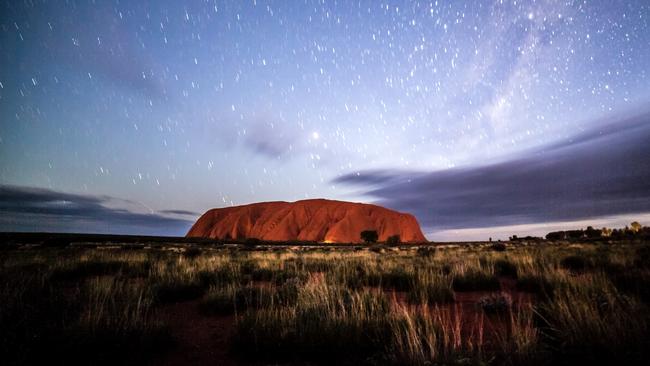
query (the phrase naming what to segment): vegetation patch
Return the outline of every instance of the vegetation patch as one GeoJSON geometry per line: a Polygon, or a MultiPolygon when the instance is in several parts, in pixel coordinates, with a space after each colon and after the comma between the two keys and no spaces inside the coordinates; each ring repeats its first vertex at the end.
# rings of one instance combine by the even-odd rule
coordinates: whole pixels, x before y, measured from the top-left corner
{"type": "Polygon", "coordinates": [[[182,343],[177,317],[164,314],[192,309],[188,317],[204,317],[206,323],[234,322],[231,336],[225,337],[222,346],[232,345],[230,356],[256,364],[309,364],[342,363],[410,365],[477,364],[534,365],[555,364],[644,364],[650,355],[647,333],[650,334],[650,270],[645,264],[645,245],[640,243],[548,245],[522,245],[513,242],[506,255],[485,250],[487,245],[449,247],[426,256],[416,250],[396,250],[392,246],[384,254],[350,248],[293,248],[280,251],[231,251],[229,247],[201,248],[201,254],[190,258],[177,245],[157,247],[139,251],[123,251],[117,247],[108,249],[67,248],[7,249],[0,258],[0,350],[4,364],[43,364],[53,359],[66,364],[154,364],[166,361],[160,349],[170,349],[174,339],[182,343]],[[198,314],[194,303],[166,306],[162,304],[198,299],[198,314]],[[502,276],[517,280],[514,290],[502,276]],[[577,256],[584,265],[566,259],[577,256]],[[482,293],[461,294],[457,291],[478,291],[482,293]]]}
{"type": "Polygon", "coordinates": [[[478,304],[483,310],[484,312],[489,314],[502,313],[508,312],[511,308],[513,304],[512,299],[510,295],[506,293],[497,293],[484,296],[479,299],[478,304]]]}
{"type": "Polygon", "coordinates": [[[543,277],[539,276],[529,275],[524,276],[520,276],[517,280],[516,285],[516,289],[523,292],[534,293],[541,296],[549,297],[553,294],[554,288],[553,284],[547,279],[543,277]]]}
{"type": "Polygon", "coordinates": [[[113,275],[122,269],[124,265],[122,262],[118,261],[86,260],[77,262],[67,263],[55,269],[52,273],[51,278],[56,281],[76,281],[87,277],[107,275],[113,275]]]}
{"type": "Polygon", "coordinates": [[[496,291],[500,289],[500,284],[498,279],[495,275],[486,273],[478,270],[472,270],[460,275],[455,275],[453,278],[453,289],[460,292],[473,291],[496,291]]]}
{"type": "Polygon", "coordinates": [[[496,275],[501,276],[513,278],[517,278],[518,272],[517,267],[512,261],[501,259],[494,262],[494,271],[496,275]]]}
{"type": "Polygon", "coordinates": [[[192,300],[202,297],[206,289],[202,284],[198,282],[191,282],[187,283],[181,282],[163,282],[154,284],[152,288],[156,302],[161,303],[171,303],[192,300]]]}
{"type": "Polygon", "coordinates": [[[570,271],[576,273],[584,272],[588,267],[588,261],[583,256],[577,255],[572,255],[564,258],[560,261],[560,265],[562,268],[570,271]]]}
{"type": "Polygon", "coordinates": [[[417,304],[438,304],[453,303],[455,299],[454,292],[451,285],[451,281],[445,281],[447,282],[421,284],[416,286],[408,292],[407,299],[410,303],[417,304]]]}

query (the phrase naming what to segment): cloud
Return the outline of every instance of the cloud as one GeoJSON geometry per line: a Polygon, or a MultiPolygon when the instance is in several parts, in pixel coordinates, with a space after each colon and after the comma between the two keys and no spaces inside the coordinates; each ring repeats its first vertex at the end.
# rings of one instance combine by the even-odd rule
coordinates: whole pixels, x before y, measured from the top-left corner
{"type": "Polygon", "coordinates": [[[192,211],[182,210],[161,210],[157,213],[164,214],[179,215],[194,216],[198,216],[201,214],[192,211]]]}
{"type": "Polygon", "coordinates": [[[466,228],[480,228],[557,221],[577,220],[605,216],[650,212],[650,113],[646,112],[629,117],[618,118],[607,123],[597,123],[593,129],[577,134],[573,138],[530,151],[515,159],[488,165],[429,172],[386,171],[370,171],[347,175],[335,179],[336,183],[360,186],[364,193],[378,199],[380,204],[415,214],[426,229],[432,231],[466,228]]]}
{"type": "Polygon", "coordinates": [[[201,138],[212,144],[216,142],[221,146],[230,149],[239,148],[254,155],[267,159],[276,160],[276,159],[285,160],[291,159],[297,153],[305,151],[304,147],[300,140],[301,131],[295,126],[282,118],[269,113],[257,111],[254,107],[252,112],[241,114],[239,118],[225,117],[216,112],[214,117],[207,119],[201,131],[201,138]]]}
{"type": "Polygon", "coordinates": [[[297,139],[295,133],[283,126],[283,124],[277,125],[269,121],[255,120],[250,126],[243,140],[243,145],[256,154],[264,156],[273,159],[283,157],[293,150],[297,139]]]}
{"type": "Polygon", "coordinates": [[[578,220],[555,222],[549,222],[530,224],[523,224],[484,228],[451,229],[438,231],[429,235],[429,239],[436,241],[456,241],[460,239],[470,241],[483,241],[491,237],[495,240],[500,239],[506,239],[513,235],[524,237],[529,235],[541,237],[552,231],[569,230],[591,226],[596,228],[607,227],[619,228],[628,225],[633,221],[637,221],[643,224],[650,223],[650,213],[624,215],[608,216],[578,220]]]}
{"type": "Polygon", "coordinates": [[[0,189],[0,231],[47,231],[156,235],[184,235],[191,225],[192,221],[167,216],[167,214],[186,215],[197,215],[193,212],[180,210],[166,210],[159,213],[140,213],[122,208],[112,208],[107,205],[113,201],[121,201],[108,196],[95,196],[64,193],[42,188],[2,185],[0,189]]]}

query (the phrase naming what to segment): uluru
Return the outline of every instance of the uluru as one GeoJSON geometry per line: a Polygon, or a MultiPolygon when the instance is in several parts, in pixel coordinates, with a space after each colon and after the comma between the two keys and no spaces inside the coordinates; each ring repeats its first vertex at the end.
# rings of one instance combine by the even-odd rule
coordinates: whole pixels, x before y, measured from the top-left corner
{"type": "Polygon", "coordinates": [[[426,240],[415,217],[411,214],[399,212],[375,205],[323,199],[310,199],[293,202],[264,202],[232,207],[211,209],[202,215],[187,233],[187,237],[201,237],[219,239],[237,239],[254,238],[270,241],[290,241],[294,240],[333,243],[357,243],[362,241],[360,233],[366,230],[373,230],[377,232],[379,242],[386,241],[390,236],[399,235],[401,242],[422,242],[426,240]]]}

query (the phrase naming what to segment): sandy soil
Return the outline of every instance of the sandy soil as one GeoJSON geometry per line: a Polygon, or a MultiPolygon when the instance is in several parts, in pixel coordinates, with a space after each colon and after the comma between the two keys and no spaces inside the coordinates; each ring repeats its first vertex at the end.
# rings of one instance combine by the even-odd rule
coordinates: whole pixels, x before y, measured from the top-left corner
{"type": "Polygon", "coordinates": [[[199,300],[184,302],[168,305],[161,308],[160,318],[167,322],[171,328],[172,334],[176,341],[176,345],[163,355],[161,355],[162,359],[156,360],[151,364],[168,366],[181,365],[222,365],[226,366],[239,364],[233,356],[229,354],[229,337],[234,325],[234,316],[205,316],[199,313],[198,305],[199,300]]]}
{"type": "MultiPolygon", "coordinates": [[[[176,344],[151,364],[168,366],[183,365],[238,365],[245,364],[229,353],[229,340],[234,324],[234,316],[205,316],[200,313],[198,306],[200,300],[196,300],[167,305],[161,308],[158,316],[169,325],[176,344]]],[[[460,333],[465,336],[474,333],[482,326],[485,345],[489,347],[491,340],[501,337],[509,332],[510,317],[506,314],[485,314],[477,304],[482,297],[500,292],[479,291],[467,292],[455,292],[455,302],[450,304],[431,305],[425,307],[409,304],[406,299],[407,292],[394,291],[386,291],[393,306],[406,307],[416,311],[426,311],[434,306],[449,311],[452,318],[459,317],[460,333]]],[[[516,291],[514,279],[500,278],[502,292],[511,296],[516,312],[517,305],[528,305],[534,303],[535,299],[533,294],[516,291]]],[[[257,281],[253,285],[259,287],[272,287],[272,284],[264,281],[257,281]]],[[[320,274],[311,274],[316,278],[320,274]]]]}

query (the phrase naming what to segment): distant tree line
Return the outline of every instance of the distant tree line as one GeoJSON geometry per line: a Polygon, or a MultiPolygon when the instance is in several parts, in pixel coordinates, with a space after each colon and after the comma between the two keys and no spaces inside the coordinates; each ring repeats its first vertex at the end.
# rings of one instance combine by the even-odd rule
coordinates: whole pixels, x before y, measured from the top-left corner
{"type": "Polygon", "coordinates": [[[640,239],[650,239],[650,227],[643,226],[636,221],[623,228],[615,228],[613,229],[604,227],[600,229],[593,228],[592,226],[589,226],[585,229],[549,232],[546,236],[546,240],[569,240],[592,239],[601,239],[605,238],[611,240],[640,239]]]}

